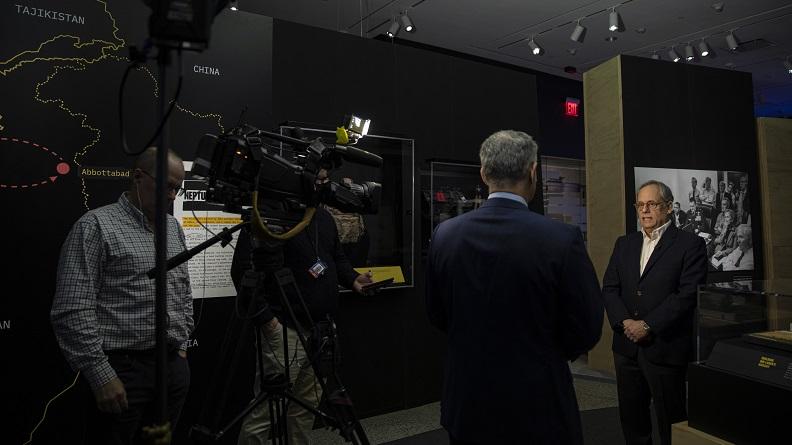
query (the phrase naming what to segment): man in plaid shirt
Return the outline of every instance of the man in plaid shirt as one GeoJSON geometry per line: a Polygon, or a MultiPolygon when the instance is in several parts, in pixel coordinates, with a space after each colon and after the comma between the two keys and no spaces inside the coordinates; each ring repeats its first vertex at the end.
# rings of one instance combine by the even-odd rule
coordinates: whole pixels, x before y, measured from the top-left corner
{"type": "MultiPolygon", "coordinates": [[[[131,176],[130,190],[121,195],[117,202],[88,212],[75,223],[62,247],[59,264],[56,289],[51,312],[52,325],[63,354],[73,369],[81,373],[91,387],[100,414],[89,424],[89,434],[99,444],[139,443],[141,427],[155,423],[155,280],[147,278],[146,272],[155,266],[155,233],[154,229],[156,193],[155,181],[156,149],[152,146],[140,155],[131,176]]],[[[186,262],[167,273],[168,415],[173,428],[187,394],[190,373],[186,357],[186,343],[193,328],[192,296],[186,262]]],[[[173,152],[168,153],[168,196],[172,203],[184,179],[183,161],[173,152]]],[[[168,258],[186,249],[184,233],[173,216],[167,215],[168,258]]]]}

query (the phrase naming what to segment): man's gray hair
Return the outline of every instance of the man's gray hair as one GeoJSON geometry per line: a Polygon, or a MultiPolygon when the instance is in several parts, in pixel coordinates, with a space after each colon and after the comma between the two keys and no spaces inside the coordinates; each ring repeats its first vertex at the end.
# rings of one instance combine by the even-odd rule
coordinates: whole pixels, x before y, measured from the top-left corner
{"type": "MultiPolygon", "coordinates": [[[[135,162],[135,168],[138,168],[150,174],[153,174],[156,166],[157,153],[158,149],[156,146],[151,146],[144,150],[137,158],[135,162]]],[[[182,158],[174,151],[168,148],[168,162],[175,161],[182,162],[182,158]]]]}
{"type": "Polygon", "coordinates": [[[491,135],[482,143],[479,154],[481,163],[485,177],[497,184],[512,184],[526,179],[529,175],[529,166],[537,161],[538,146],[532,137],[524,132],[511,130],[501,130],[491,135]]]}
{"type": "Polygon", "coordinates": [[[745,237],[746,237],[750,239],[752,245],[752,229],[751,225],[745,224],[740,224],[736,229],[736,231],[739,235],[740,233],[745,237]]]}
{"type": "Polygon", "coordinates": [[[659,190],[662,201],[666,203],[673,202],[674,198],[673,194],[671,190],[667,185],[660,181],[654,180],[650,180],[643,183],[638,189],[638,191],[648,186],[653,185],[657,186],[659,190]]]}

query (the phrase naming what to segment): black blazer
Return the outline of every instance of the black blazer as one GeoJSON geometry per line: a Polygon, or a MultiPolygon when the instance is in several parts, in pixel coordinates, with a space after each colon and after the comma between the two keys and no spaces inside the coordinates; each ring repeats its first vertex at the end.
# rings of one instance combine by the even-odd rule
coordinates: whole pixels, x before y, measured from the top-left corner
{"type": "Polygon", "coordinates": [[[694,327],[694,315],[697,299],[697,287],[706,282],[707,263],[705,243],[700,236],[677,229],[672,222],[668,227],[655,248],[645,267],[643,275],[639,276],[640,268],[640,257],[643,241],[642,232],[635,232],[618,238],[603,279],[603,296],[610,325],[615,329],[612,346],[613,351],[632,358],[636,357],[639,346],[628,339],[617,325],[626,319],[643,319],[651,328],[649,338],[640,344],[648,360],[660,364],[683,365],[692,359],[694,327]]]}
{"type": "Polygon", "coordinates": [[[491,198],[479,209],[443,222],[434,232],[428,258],[426,282],[426,303],[431,322],[449,335],[442,404],[441,423],[456,439],[484,444],[583,444],[577,402],[567,361],[590,349],[600,339],[603,313],[596,276],[579,230],[536,214],[520,203],[505,198],[491,198]]]}

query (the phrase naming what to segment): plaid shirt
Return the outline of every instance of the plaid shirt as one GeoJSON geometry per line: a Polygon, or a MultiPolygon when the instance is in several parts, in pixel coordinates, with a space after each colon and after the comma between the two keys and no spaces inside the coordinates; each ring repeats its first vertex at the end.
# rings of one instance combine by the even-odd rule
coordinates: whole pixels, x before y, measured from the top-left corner
{"type": "MultiPolygon", "coordinates": [[[[53,328],[61,349],[72,368],[82,372],[93,389],[97,389],[117,376],[104,351],[119,350],[142,350],[155,348],[155,280],[147,278],[146,272],[155,266],[155,235],[142,212],[130,203],[123,193],[118,202],[87,212],[74,225],[61,250],[55,294],[51,314],[53,328]]],[[[193,306],[187,264],[185,263],[168,272],[167,289],[168,336],[169,347],[185,349],[186,343],[193,328],[193,306]]],[[[186,249],[184,234],[174,217],[168,215],[168,258],[186,249]]]]}

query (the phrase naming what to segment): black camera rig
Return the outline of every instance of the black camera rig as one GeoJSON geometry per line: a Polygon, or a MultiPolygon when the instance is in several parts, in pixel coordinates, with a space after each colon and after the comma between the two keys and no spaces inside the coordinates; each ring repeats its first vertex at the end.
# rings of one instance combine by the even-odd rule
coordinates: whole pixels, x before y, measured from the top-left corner
{"type": "Polygon", "coordinates": [[[226,212],[241,213],[244,206],[252,206],[252,224],[257,233],[280,239],[284,231],[301,230],[310,218],[312,208],[320,204],[327,204],[347,213],[375,214],[378,210],[381,194],[381,184],[369,180],[360,184],[328,182],[317,184],[319,170],[338,168],[344,160],[380,168],[382,160],[379,156],[352,146],[360,135],[349,129],[354,126],[339,127],[337,131],[338,143],[328,143],[320,139],[306,140],[257,129],[248,124],[232,129],[219,136],[207,134],[201,139],[192,170],[192,176],[208,180],[207,201],[224,204],[226,212]],[[294,153],[290,160],[284,155],[284,151],[294,153]]]}

